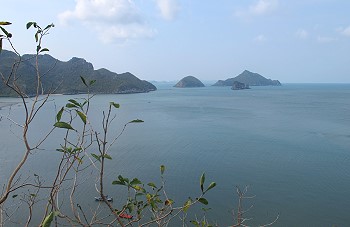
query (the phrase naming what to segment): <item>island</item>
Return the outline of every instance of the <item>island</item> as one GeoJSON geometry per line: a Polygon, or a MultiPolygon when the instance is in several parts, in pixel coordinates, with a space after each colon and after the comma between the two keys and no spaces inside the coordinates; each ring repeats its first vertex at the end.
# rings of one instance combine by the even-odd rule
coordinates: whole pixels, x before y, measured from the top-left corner
{"type": "Polygon", "coordinates": [[[281,86],[281,84],[278,80],[274,80],[268,79],[257,73],[254,73],[247,70],[244,70],[242,73],[235,77],[224,80],[219,80],[212,86],[233,86],[235,81],[242,83],[248,86],[281,86]]]}
{"type": "Polygon", "coordinates": [[[236,90],[251,89],[248,87],[250,86],[243,83],[236,81],[234,81],[232,86],[231,88],[232,90],[236,90]]]}
{"type": "MultiPolygon", "coordinates": [[[[86,81],[96,81],[90,88],[90,93],[101,94],[114,94],[143,93],[153,91],[157,89],[152,83],[140,79],[131,73],[127,72],[119,74],[115,73],[103,68],[95,70],[92,64],[81,58],[74,57],[70,60],[66,62],[61,61],[47,54],[38,56],[39,69],[41,76],[41,88],[44,94],[50,93],[57,94],[73,94],[86,93],[87,89],[80,77],[84,77],[86,81]]],[[[27,55],[21,56],[21,62],[18,67],[15,78],[18,85],[28,96],[36,94],[36,82],[35,55],[27,55]]],[[[5,77],[10,75],[13,64],[20,59],[13,51],[2,50],[0,54],[0,71],[5,77]]],[[[0,84],[0,96],[15,96],[17,95],[2,82],[0,84]]],[[[12,77],[9,83],[13,83],[14,77],[12,77]]]]}
{"type": "Polygon", "coordinates": [[[205,87],[205,86],[200,80],[195,77],[191,76],[186,76],[188,77],[185,77],[179,81],[176,85],[173,86],[179,88],[183,88],[200,87],[205,87]]]}

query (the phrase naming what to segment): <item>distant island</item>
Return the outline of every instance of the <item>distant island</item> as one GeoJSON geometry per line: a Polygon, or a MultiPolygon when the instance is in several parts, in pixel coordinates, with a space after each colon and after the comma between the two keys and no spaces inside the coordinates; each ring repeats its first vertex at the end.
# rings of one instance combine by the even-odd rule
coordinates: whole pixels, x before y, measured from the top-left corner
{"type": "Polygon", "coordinates": [[[224,80],[219,80],[212,86],[233,86],[235,81],[245,84],[247,86],[281,86],[281,84],[278,80],[274,80],[268,79],[257,73],[254,73],[247,70],[246,70],[242,72],[242,73],[235,77],[224,80]]]}
{"type": "Polygon", "coordinates": [[[182,88],[199,87],[205,87],[205,86],[200,80],[195,77],[191,76],[186,76],[188,77],[185,77],[179,81],[176,85],[173,86],[175,87],[182,88]]]}
{"type": "MultiPolygon", "coordinates": [[[[88,80],[96,80],[96,83],[90,88],[90,93],[113,94],[141,93],[158,90],[153,84],[143,80],[141,80],[129,72],[118,74],[102,68],[102,69],[95,70],[92,64],[81,58],[74,57],[70,60],[66,62],[60,61],[49,55],[45,54],[46,55],[40,55],[38,60],[39,62],[40,72],[42,76],[42,88],[44,93],[69,94],[73,94],[86,93],[86,88],[79,77],[81,76],[88,80]]],[[[36,86],[35,55],[22,55],[22,62],[19,66],[17,72],[17,83],[28,96],[36,93],[36,86]]],[[[5,50],[2,50],[0,54],[0,70],[3,74],[5,76],[9,75],[14,62],[18,60],[18,56],[13,52],[5,50]]],[[[0,85],[0,96],[15,96],[16,94],[1,82],[0,85]]]]}

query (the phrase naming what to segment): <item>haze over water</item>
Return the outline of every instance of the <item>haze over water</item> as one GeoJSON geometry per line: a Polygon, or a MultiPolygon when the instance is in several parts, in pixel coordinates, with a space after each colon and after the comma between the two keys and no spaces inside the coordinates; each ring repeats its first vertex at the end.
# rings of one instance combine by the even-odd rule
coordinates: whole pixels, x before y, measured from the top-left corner
{"type": "MultiPolygon", "coordinates": [[[[127,121],[138,118],[146,121],[141,124],[130,125],[110,153],[113,159],[109,164],[106,175],[106,182],[114,180],[119,174],[130,178],[137,177],[145,182],[153,181],[157,182],[159,178],[159,166],[163,164],[167,167],[166,176],[169,195],[181,204],[190,196],[195,197],[199,192],[199,176],[206,171],[207,183],[214,180],[218,186],[207,195],[211,209],[208,215],[209,220],[216,220],[221,227],[231,224],[231,211],[236,205],[235,186],[250,185],[249,193],[257,196],[246,204],[255,204],[248,217],[253,217],[251,225],[265,224],[274,219],[276,215],[281,214],[276,226],[348,226],[350,222],[349,212],[350,196],[350,85],[338,84],[287,84],[280,87],[254,87],[250,90],[234,91],[227,87],[213,87],[186,89],[173,88],[167,85],[158,85],[159,91],[144,94],[122,95],[96,95],[92,101],[92,122],[99,125],[102,110],[106,110],[110,101],[121,103],[121,109],[117,111],[117,126],[111,128],[111,132],[116,132],[127,121]]],[[[6,158],[6,165],[0,166],[0,172],[5,175],[15,164],[20,156],[15,138],[9,131],[9,122],[3,119],[0,123],[1,149],[1,164],[6,158]]],[[[31,173],[45,168],[44,176],[51,177],[56,156],[51,153],[59,146],[60,141],[51,137],[45,145],[45,151],[41,151],[33,157],[27,167],[31,173]]],[[[32,132],[50,127],[53,123],[55,114],[54,106],[60,107],[73,96],[53,96],[51,101],[40,116],[32,132]]],[[[93,198],[96,194],[92,184],[79,194],[84,205],[89,206],[94,204],[93,198]]],[[[108,194],[118,199],[117,186],[107,185],[108,194]]],[[[11,111],[14,118],[18,118],[22,112],[16,104],[11,111]]],[[[8,107],[4,107],[0,112],[5,115],[8,111],[8,107]]],[[[15,132],[13,124],[11,130],[15,132]]]]}

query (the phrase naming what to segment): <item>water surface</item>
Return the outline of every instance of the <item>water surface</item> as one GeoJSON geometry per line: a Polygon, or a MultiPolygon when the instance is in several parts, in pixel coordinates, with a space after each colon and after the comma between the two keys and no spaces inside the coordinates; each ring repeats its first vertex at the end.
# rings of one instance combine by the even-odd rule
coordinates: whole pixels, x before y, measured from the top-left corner
{"type": "MultiPolygon", "coordinates": [[[[113,160],[109,163],[106,174],[106,181],[113,181],[119,173],[129,178],[136,177],[146,182],[159,180],[159,166],[163,164],[167,167],[166,174],[168,193],[181,204],[190,196],[196,197],[199,191],[199,176],[206,171],[207,181],[216,181],[218,186],[208,195],[209,205],[212,209],[208,215],[210,220],[217,220],[221,227],[231,224],[231,211],[236,205],[235,187],[250,185],[250,193],[257,196],[247,203],[255,205],[248,216],[253,218],[251,225],[265,224],[280,214],[277,226],[350,226],[349,206],[350,202],[350,85],[334,84],[289,84],[279,87],[254,87],[249,90],[233,91],[226,87],[214,87],[183,89],[161,86],[158,91],[145,94],[121,95],[98,95],[93,98],[91,122],[99,129],[102,110],[106,110],[111,100],[121,104],[121,109],[117,111],[116,125],[111,127],[111,138],[119,132],[123,124],[130,120],[138,118],[146,121],[141,124],[130,125],[111,150],[113,160]]],[[[5,176],[20,157],[22,146],[18,145],[17,128],[4,118],[0,123],[1,157],[0,172],[5,176]]],[[[46,177],[52,177],[58,156],[54,152],[60,142],[57,137],[51,138],[44,146],[45,150],[35,153],[26,167],[30,173],[44,169],[46,177]]],[[[41,137],[54,123],[56,110],[65,103],[67,99],[84,97],[80,96],[53,96],[36,122],[32,130],[34,142],[41,137]]],[[[94,206],[94,201],[89,201],[95,196],[94,185],[85,187],[79,194],[84,206],[94,206]]],[[[16,104],[11,110],[12,117],[19,120],[23,110],[16,104]]],[[[107,184],[108,194],[118,199],[118,188],[107,184]]],[[[3,116],[8,113],[8,107],[4,107],[0,112],[3,116]]]]}

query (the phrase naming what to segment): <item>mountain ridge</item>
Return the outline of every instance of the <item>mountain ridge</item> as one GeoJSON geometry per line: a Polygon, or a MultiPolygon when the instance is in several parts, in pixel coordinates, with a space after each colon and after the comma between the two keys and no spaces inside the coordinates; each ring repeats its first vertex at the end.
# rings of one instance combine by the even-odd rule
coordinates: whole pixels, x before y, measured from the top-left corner
{"type": "MultiPolygon", "coordinates": [[[[67,94],[87,93],[86,88],[82,82],[80,77],[83,76],[87,80],[96,80],[96,82],[90,89],[90,93],[111,94],[142,93],[158,90],[152,83],[144,80],[141,80],[129,72],[122,73],[118,74],[107,69],[103,68],[95,70],[91,62],[87,62],[84,58],[73,57],[68,61],[64,62],[57,59],[48,54],[45,54],[38,57],[40,75],[42,75],[42,86],[44,93],[67,94]]],[[[17,70],[17,81],[16,81],[26,94],[31,95],[36,93],[36,87],[34,81],[36,80],[35,59],[35,55],[26,54],[22,56],[22,61],[17,70]]],[[[6,50],[2,50],[0,54],[0,70],[6,77],[11,71],[11,67],[18,57],[14,52],[6,50]]],[[[2,83],[0,83],[0,96],[13,96],[17,95],[2,83]]]]}

